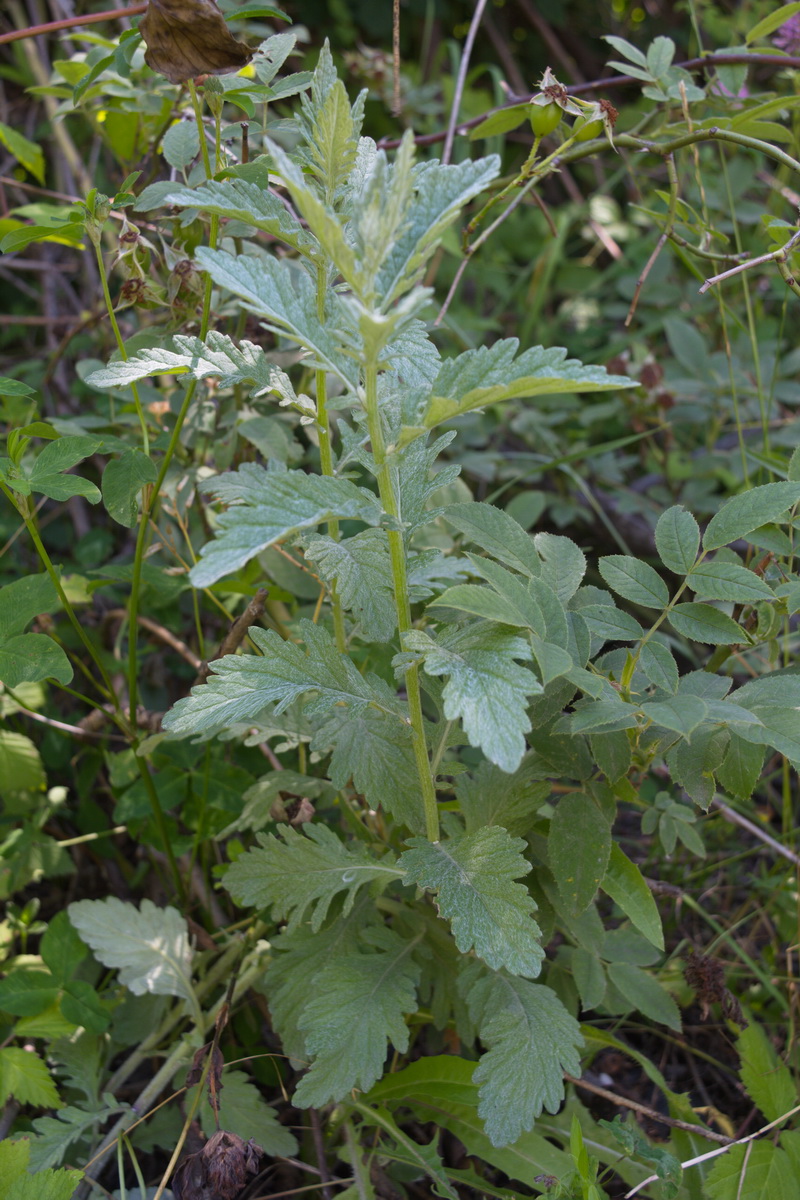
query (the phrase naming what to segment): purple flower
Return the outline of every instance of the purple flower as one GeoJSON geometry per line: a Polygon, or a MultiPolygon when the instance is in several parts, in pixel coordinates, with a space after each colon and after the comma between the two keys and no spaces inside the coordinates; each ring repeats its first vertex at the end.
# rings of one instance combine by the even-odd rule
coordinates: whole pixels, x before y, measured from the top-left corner
{"type": "Polygon", "coordinates": [[[774,44],[786,53],[792,55],[800,55],[800,14],[796,14],[783,24],[777,31],[773,37],[774,44]]]}

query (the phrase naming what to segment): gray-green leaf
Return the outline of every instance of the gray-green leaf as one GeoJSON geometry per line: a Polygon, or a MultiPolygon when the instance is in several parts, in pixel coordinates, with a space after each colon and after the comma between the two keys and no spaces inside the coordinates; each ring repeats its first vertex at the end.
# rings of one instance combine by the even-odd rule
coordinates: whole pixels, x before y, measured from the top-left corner
{"type": "Polygon", "coordinates": [[[193,994],[191,982],[191,950],[186,922],[179,912],[172,907],[160,908],[147,899],[143,900],[139,909],[114,897],[103,900],[73,902],[68,908],[70,920],[100,962],[106,966],[118,970],[120,981],[137,996],[147,992],[191,998],[193,994]]]}

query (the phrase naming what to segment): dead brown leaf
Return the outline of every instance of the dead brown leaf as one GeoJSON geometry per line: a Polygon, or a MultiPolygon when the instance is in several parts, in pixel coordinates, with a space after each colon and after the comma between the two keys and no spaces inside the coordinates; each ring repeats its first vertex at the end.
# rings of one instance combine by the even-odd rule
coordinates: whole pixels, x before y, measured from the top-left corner
{"type": "Polygon", "coordinates": [[[152,69],[162,74],[173,83],[181,83],[204,74],[224,74],[239,70],[251,60],[254,51],[232,36],[221,12],[214,0],[149,0],[148,9],[140,25],[140,31],[147,47],[144,59],[152,69]]]}

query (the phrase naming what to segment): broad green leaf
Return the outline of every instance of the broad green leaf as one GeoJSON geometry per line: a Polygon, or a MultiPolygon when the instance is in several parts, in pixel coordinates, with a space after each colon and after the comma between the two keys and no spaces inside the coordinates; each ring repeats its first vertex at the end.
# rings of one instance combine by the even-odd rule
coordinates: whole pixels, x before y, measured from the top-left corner
{"type": "Polygon", "coordinates": [[[606,990],[606,979],[603,967],[598,957],[581,946],[574,948],[571,958],[571,970],[581,1001],[582,1009],[588,1011],[597,1007],[602,1003],[606,990]]]}
{"type": "Polygon", "coordinates": [[[24,735],[8,730],[0,729],[0,778],[3,782],[3,792],[39,791],[45,787],[46,778],[39,752],[32,740],[24,735]]]}
{"type": "Polygon", "coordinates": [[[176,121],[167,131],[162,140],[161,151],[168,164],[172,167],[181,170],[188,166],[200,152],[200,142],[197,124],[194,119],[176,121]]]}
{"type": "Polygon", "coordinates": [[[147,899],[143,899],[139,909],[114,897],[108,897],[103,900],[74,902],[68,906],[70,920],[100,962],[111,969],[118,969],[120,981],[136,995],[151,993],[171,995],[189,999],[193,996],[191,977],[192,954],[186,922],[179,912],[171,907],[160,908],[147,899]]]}
{"type": "Polygon", "coordinates": [[[0,1010],[19,1016],[37,1015],[45,1010],[56,1000],[58,993],[58,982],[50,972],[29,968],[19,968],[8,973],[0,982],[0,1010]]]}
{"type": "Polygon", "coordinates": [[[0,681],[9,687],[16,688],[23,682],[38,682],[51,677],[63,684],[69,684],[73,677],[73,669],[63,649],[48,634],[26,633],[13,636],[0,643],[0,681]]]}
{"type": "Polygon", "coordinates": [[[336,895],[345,891],[344,916],[351,910],[358,888],[375,880],[387,882],[401,874],[393,858],[387,856],[379,862],[361,847],[350,849],[326,825],[306,823],[303,834],[288,826],[282,831],[282,840],[271,834],[258,834],[259,846],[244,853],[229,867],[225,875],[225,886],[237,902],[261,908],[271,907],[275,920],[289,919],[289,928],[293,929],[301,923],[308,908],[312,906],[311,929],[316,932],[325,921],[331,903],[336,895]]]}
{"type": "Polygon", "coordinates": [[[609,732],[600,732],[589,735],[589,740],[592,754],[599,768],[606,776],[610,784],[614,784],[627,775],[632,761],[632,744],[625,730],[609,732]]]}
{"type": "Polygon", "coordinates": [[[580,586],[586,571],[587,565],[586,557],[576,543],[565,537],[543,532],[534,535],[533,542],[542,564],[540,578],[551,587],[560,601],[566,605],[580,586]]]}
{"type": "Polygon", "coordinates": [[[657,687],[673,694],[678,688],[679,677],[677,664],[672,653],[665,644],[651,640],[641,647],[639,663],[648,680],[657,687]]]}
{"type": "Polygon", "coordinates": [[[507,106],[492,114],[471,129],[469,135],[470,141],[482,138],[487,138],[510,131],[518,127],[527,117],[530,106],[528,102],[507,106]]]}
{"type": "Polygon", "coordinates": [[[25,575],[0,589],[0,637],[8,638],[17,633],[21,633],[33,618],[39,614],[55,612],[60,606],[60,601],[51,580],[45,572],[38,574],[25,575]]]}
{"type": "Polygon", "coordinates": [[[688,575],[688,585],[700,600],[719,600],[747,604],[751,604],[763,599],[774,600],[774,594],[771,588],[754,572],[734,563],[702,561],[688,575]]]}
{"type": "Polygon", "coordinates": [[[437,907],[440,915],[450,922],[457,947],[464,955],[473,950],[493,969],[505,967],[513,974],[535,977],[540,973],[544,952],[540,943],[541,931],[533,918],[536,905],[526,887],[513,881],[530,873],[531,866],[520,853],[525,843],[498,826],[488,826],[473,833],[434,843],[418,838],[409,839],[410,848],[401,857],[397,866],[406,873],[406,880],[437,893],[437,907]]]}
{"type": "Polygon", "coordinates": [[[438,608],[451,609],[502,624],[530,628],[530,618],[508,597],[501,594],[493,588],[468,584],[457,584],[441,593],[429,605],[430,609],[438,608]]]}
{"type": "Polygon", "coordinates": [[[334,708],[326,722],[317,730],[311,745],[312,750],[323,752],[334,746],[328,773],[332,784],[337,788],[344,788],[351,781],[356,790],[363,794],[372,808],[381,808],[414,832],[424,833],[425,819],[410,725],[394,716],[371,705],[355,709],[351,706],[334,708]]]}
{"type": "Polygon", "coordinates": [[[778,1056],[762,1028],[754,1019],[737,1037],[736,1046],[740,1059],[740,1076],[749,1096],[769,1121],[776,1120],[796,1106],[800,1100],[797,1087],[787,1066],[778,1056]]]}
{"type": "Polygon", "coordinates": [[[37,1107],[58,1108],[61,1104],[55,1084],[46,1065],[35,1051],[12,1046],[0,1047],[0,1103],[4,1105],[12,1096],[20,1105],[32,1105],[37,1107]]]}
{"type": "MultiPolygon", "coordinates": [[[[609,43],[616,52],[622,55],[635,65],[643,68],[647,67],[647,60],[645,55],[635,46],[625,39],[611,35],[604,35],[602,39],[609,43]]],[[[623,63],[623,69],[627,69],[623,63]]]]}
{"type": "Polygon", "coordinates": [[[610,604],[584,605],[578,610],[593,636],[608,641],[637,641],[644,637],[644,629],[634,617],[610,604]]]}
{"type": "Polygon", "coordinates": [[[559,799],[552,817],[547,842],[548,860],[566,910],[572,916],[579,916],[590,904],[605,875],[611,850],[611,830],[609,822],[589,795],[581,792],[571,792],[559,799]]]}
{"type": "Polygon", "coordinates": [[[637,966],[625,963],[610,963],[607,968],[609,978],[632,1009],[636,1009],[649,1018],[680,1032],[682,1027],[680,1013],[675,1002],[666,990],[651,976],[637,966]]]}
{"type": "Polygon", "coordinates": [[[361,624],[364,637],[371,641],[386,642],[393,636],[396,626],[396,615],[391,566],[386,535],[383,530],[369,529],[349,538],[336,541],[329,537],[313,537],[306,542],[305,558],[314,563],[321,578],[326,582],[335,584],[336,594],[343,607],[361,624]]]}
{"type": "Polygon", "coordinates": [[[251,627],[250,635],[262,655],[228,655],[212,663],[212,673],[205,683],[192,689],[192,695],[177,702],[164,718],[163,727],[176,736],[216,733],[233,723],[255,718],[274,702],[278,715],[307,692],[316,692],[316,697],[305,706],[307,711],[319,715],[342,703],[357,709],[372,704],[400,721],[408,722],[403,703],[387,690],[385,683],[361,675],[350,658],[339,654],[331,637],[325,630],[303,620],[298,627],[308,652],[294,643],[285,641],[274,631],[251,627]]]}
{"type": "Polygon", "coordinates": [[[175,186],[163,198],[162,204],[194,208],[213,215],[244,222],[275,237],[312,259],[320,256],[318,240],[307,232],[276,195],[257,184],[240,179],[228,179],[222,182],[208,181],[196,188],[175,186]]]}
{"type": "Polygon", "coordinates": [[[461,414],[507,400],[545,394],[593,392],[636,386],[636,382],[625,376],[609,375],[604,368],[584,365],[568,357],[565,349],[536,347],[523,351],[517,358],[518,338],[496,341],[492,346],[469,350],[444,362],[429,397],[409,396],[403,410],[403,424],[409,428],[411,437],[423,429],[430,429],[461,414]]]}
{"type": "MultiPolygon", "coordinates": [[[[301,266],[271,257],[234,256],[202,246],[196,253],[197,262],[217,284],[243,299],[250,310],[268,319],[270,326],[312,352],[323,366],[338,376],[347,387],[355,390],[357,386],[357,371],[353,359],[343,353],[338,339],[326,324],[321,324],[317,315],[316,291],[309,276],[301,266]]],[[[339,315],[338,299],[333,292],[328,304],[332,307],[330,316],[339,315]]]]}
{"type": "Polygon", "coordinates": [[[526,711],[528,696],[542,693],[542,686],[531,672],[517,665],[515,658],[531,658],[531,649],[523,639],[499,629],[482,624],[461,630],[445,630],[436,641],[423,631],[412,631],[403,637],[404,649],[420,656],[429,675],[449,677],[442,693],[446,720],[461,720],[471,745],[480,746],[487,758],[509,772],[516,770],[525,752],[524,734],[531,728],[526,711]]]}
{"type": "Polygon", "coordinates": [[[152,375],[173,374],[188,374],[197,380],[219,375],[222,387],[244,382],[270,391],[283,374],[268,361],[262,349],[251,342],[243,339],[238,345],[229,337],[212,329],[204,340],[184,335],[174,335],[172,340],[174,349],[151,347],[137,351],[126,360],[118,359],[88,375],[86,380],[91,386],[99,389],[124,387],[152,375]]]}
{"type": "Polygon", "coordinates": [[[700,541],[699,527],[694,517],[681,506],[673,506],[665,511],[658,520],[655,531],[656,548],[663,564],[670,570],[682,576],[690,571],[697,557],[700,541]]]}
{"type": "Polygon", "coordinates": [[[380,948],[371,953],[351,953],[334,960],[315,979],[315,992],[304,1009],[299,1023],[306,1036],[307,1052],[315,1058],[312,1067],[299,1083],[292,1100],[300,1107],[319,1106],[342,1099],[355,1087],[367,1091],[382,1074],[389,1042],[402,1054],[408,1048],[409,1032],[405,1017],[417,1009],[416,986],[420,971],[409,955],[409,943],[385,927],[372,932],[380,948]]]}
{"type": "Polygon", "coordinates": [[[443,518],[463,534],[468,542],[478,545],[494,558],[526,576],[535,577],[541,574],[541,561],[535,548],[534,539],[506,512],[487,503],[473,502],[449,505],[442,511],[443,518]]]}
{"type": "Polygon", "coordinates": [[[605,1128],[609,1129],[617,1141],[628,1155],[634,1155],[653,1165],[659,1178],[664,1182],[664,1194],[667,1199],[676,1196],[682,1180],[682,1165],[678,1159],[663,1148],[651,1144],[634,1123],[625,1122],[618,1114],[612,1122],[602,1120],[598,1123],[605,1128]]]}
{"type": "Polygon", "coordinates": [[[204,587],[237,570],[259,553],[277,542],[305,529],[310,529],[332,519],[357,519],[378,526],[382,517],[381,506],[375,496],[345,479],[306,474],[302,471],[267,471],[255,464],[245,462],[239,470],[209,479],[202,489],[231,505],[217,517],[218,537],[202,548],[200,560],[191,570],[190,578],[195,587],[204,587]]]}
{"type": "Polygon", "coordinates": [[[626,702],[619,696],[610,697],[606,696],[596,701],[581,702],[573,714],[562,721],[563,729],[559,728],[559,733],[565,729],[574,734],[593,731],[611,727],[617,730],[636,728],[639,724],[634,706],[626,702]]]}
{"type": "Polygon", "coordinates": [[[611,589],[628,601],[649,608],[664,609],[669,601],[669,593],[666,585],[654,569],[647,564],[630,556],[622,555],[610,555],[600,559],[598,565],[601,576],[611,589]]]}
{"type": "Polygon", "coordinates": [[[722,788],[737,797],[745,799],[751,796],[761,775],[765,754],[764,746],[752,743],[731,731],[730,741],[725,757],[717,772],[717,777],[722,788]]]}
{"type": "Polygon", "coordinates": [[[483,1118],[486,1133],[494,1146],[512,1145],[524,1131],[531,1129],[544,1108],[551,1112],[557,1112],[564,1097],[563,1073],[580,1073],[578,1048],[582,1045],[581,1029],[552,990],[524,979],[467,968],[461,975],[460,985],[481,1040],[490,1049],[481,1058],[472,1078],[480,1087],[478,1114],[483,1118]]]}
{"type": "Polygon", "coordinates": [[[113,459],[108,462],[102,476],[102,490],[104,505],[111,518],[127,528],[132,528],[137,522],[139,514],[138,493],[147,484],[156,482],[157,470],[154,461],[138,449],[133,448],[124,452],[120,459],[113,459]]]}
{"type": "Polygon", "coordinates": [[[89,1033],[99,1034],[107,1029],[111,1021],[111,1013],[103,1006],[95,989],[83,979],[72,979],[65,982],[60,1007],[62,1015],[75,1025],[83,1028],[89,1033]]]}
{"type": "Polygon", "coordinates": [[[63,982],[70,978],[79,964],[86,956],[88,950],[70,921],[66,912],[62,910],[51,919],[40,943],[40,955],[57,980],[63,982]]]}
{"type": "Polygon", "coordinates": [[[100,501],[100,493],[97,487],[79,476],[69,475],[65,473],[97,450],[101,444],[99,439],[81,436],[68,435],[50,443],[39,453],[28,476],[28,482],[32,490],[55,500],[65,500],[74,495],[82,495],[92,504],[100,501]]]}
{"type": "Polygon", "coordinates": [[[655,38],[648,48],[647,55],[647,67],[653,77],[658,79],[668,71],[672,63],[675,52],[675,44],[669,37],[660,36],[655,38]]]}
{"type": "Polygon", "coordinates": [[[664,939],[660,916],[654,899],[638,867],[630,861],[616,843],[612,843],[608,868],[601,887],[619,907],[641,933],[659,949],[664,950],[664,939]]]}
{"type": "Polygon", "coordinates": [[[29,140],[16,130],[0,121],[0,144],[4,145],[13,157],[44,186],[45,180],[45,164],[44,153],[41,146],[29,140]]]}
{"type": "Polygon", "coordinates": [[[31,1147],[31,1142],[27,1139],[15,1142],[4,1140],[0,1143],[0,1200],[71,1200],[84,1173],[80,1169],[38,1170],[35,1175],[29,1174],[28,1169],[31,1147]]]}
{"type": "Polygon", "coordinates": [[[363,1099],[365,1103],[394,1104],[415,1103],[426,1099],[465,1104],[477,1107],[479,1101],[478,1088],[472,1081],[476,1063],[451,1055],[435,1055],[420,1058],[396,1072],[386,1074],[363,1099]]]}
{"type": "MultiPolygon", "coordinates": [[[[267,1104],[253,1081],[242,1071],[226,1070],[222,1076],[222,1085],[219,1095],[219,1125],[212,1109],[206,1088],[198,1112],[199,1123],[206,1137],[211,1137],[218,1128],[233,1130],[244,1140],[251,1139],[269,1156],[290,1156],[297,1153],[298,1145],[295,1137],[287,1128],[279,1123],[275,1110],[267,1104]]],[[[197,1089],[190,1089],[186,1098],[187,1105],[191,1105],[197,1089]]]]}
{"type": "Polygon", "coordinates": [[[656,725],[678,733],[688,742],[691,738],[691,734],[706,718],[708,711],[706,704],[698,697],[681,694],[664,701],[646,703],[641,706],[642,713],[656,725]]]}
{"type": "Polygon", "coordinates": [[[467,833],[472,834],[487,826],[498,825],[503,827],[513,836],[524,836],[532,827],[539,809],[549,797],[551,790],[550,782],[535,779],[524,763],[512,776],[489,762],[481,762],[472,775],[462,775],[455,784],[460,811],[464,817],[467,833]]]}
{"type": "Polygon", "coordinates": [[[703,536],[703,547],[707,552],[716,549],[745,536],[760,526],[779,519],[786,511],[800,500],[800,483],[786,482],[775,482],[753,488],[730,499],[710,521],[703,536]]]}
{"type": "Polygon", "coordinates": [[[669,619],[675,631],[693,641],[715,645],[733,645],[748,642],[747,634],[733,619],[712,606],[708,604],[696,602],[677,603],[669,613],[669,619]]]}
{"type": "Polygon", "coordinates": [[[703,1185],[703,1191],[708,1200],[778,1200],[800,1200],[800,1185],[794,1165],[785,1151],[770,1140],[766,1139],[745,1145],[735,1144],[717,1159],[703,1185]]]}

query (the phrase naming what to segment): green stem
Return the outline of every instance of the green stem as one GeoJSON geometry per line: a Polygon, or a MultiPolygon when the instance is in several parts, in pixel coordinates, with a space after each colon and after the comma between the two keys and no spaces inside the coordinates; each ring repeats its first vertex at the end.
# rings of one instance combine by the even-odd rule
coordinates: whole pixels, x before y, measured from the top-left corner
{"type": "Polygon", "coordinates": [[[169,866],[176,894],[185,907],[187,900],[187,895],[184,881],[179,869],[170,838],[163,809],[149,769],[149,765],[146,758],[140,755],[135,745],[134,752],[135,761],[149,800],[156,825],[169,866]]]}
{"type": "Polygon", "coordinates": [[[94,680],[95,685],[113,705],[119,717],[124,718],[111,680],[96,650],[77,617],[61,583],[57,572],[40,537],[33,518],[22,508],[9,488],[1,483],[0,488],[17,510],[22,519],[51,582],[55,589],[70,622],[98,670],[102,683],[102,687],[94,680]]]}
{"type": "MultiPolygon", "coordinates": [[[[104,299],[114,335],[120,355],[125,362],[129,357],[120,331],[111,297],[104,264],[99,234],[97,238],[91,238],[94,245],[104,299]]],[[[140,397],[137,383],[133,381],[130,385],[136,411],[140,424],[142,432],[143,452],[149,456],[149,438],[146,420],[140,397]]]]}
{"type": "MultiPolygon", "coordinates": [[[[323,475],[333,477],[334,471],[329,418],[327,407],[327,376],[325,370],[316,370],[317,427],[319,439],[320,461],[323,475]]],[[[346,653],[346,635],[343,610],[337,592],[335,579],[331,587],[332,612],[336,645],[340,654],[346,653]]],[[[317,266],[317,314],[321,325],[325,324],[325,303],[327,284],[327,273],[325,265],[321,264],[317,266]]],[[[339,521],[333,518],[327,525],[329,535],[333,541],[339,541],[339,521]]]]}
{"type": "MultiPolygon", "coordinates": [[[[438,841],[439,833],[438,809],[425,736],[419,679],[419,665],[415,663],[406,672],[406,684],[412,733],[412,741],[425,813],[426,835],[430,841],[438,841]]],[[[385,512],[399,523],[400,513],[394,483],[393,470],[388,461],[378,401],[377,381],[378,377],[377,357],[372,355],[365,368],[366,411],[373,456],[375,461],[380,498],[385,512]]],[[[401,636],[411,630],[411,615],[404,541],[402,531],[396,529],[387,531],[399,632],[401,636]]]]}

